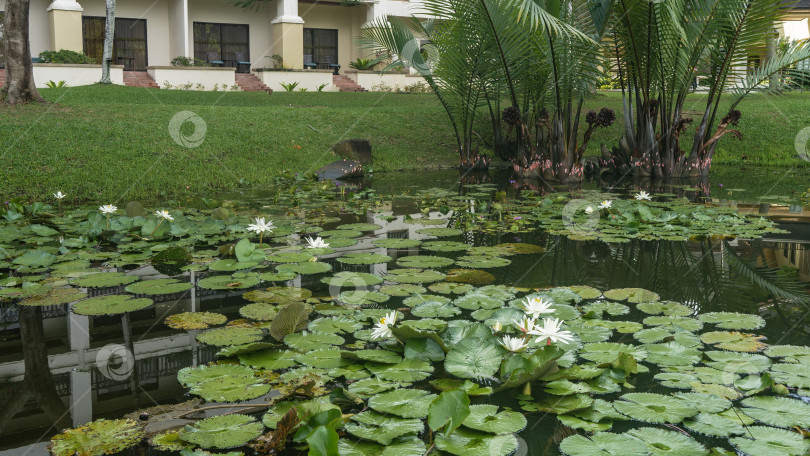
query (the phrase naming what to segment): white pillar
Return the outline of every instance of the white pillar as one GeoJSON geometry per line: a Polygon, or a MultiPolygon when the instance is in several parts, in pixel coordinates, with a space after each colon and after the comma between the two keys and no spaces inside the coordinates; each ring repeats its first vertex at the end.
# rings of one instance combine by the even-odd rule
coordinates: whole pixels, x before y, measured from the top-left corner
{"type": "Polygon", "coordinates": [[[70,405],[70,410],[73,426],[80,426],[88,422],[92,421],[92,402],[93,396],[91,375],[90,371],[73,369],[70,373],[71,388],[70,405]]]}
{"type": "Polygon", "coordinates": [[[72,305],[70,303],[68,313],[68,332],[71,350],[76,351],[80,353],[89,348],[90,344],[89,327],[89,317],[74,313],[71,309],[72,305]]]}
{"type": "Polygon", "coordinates": [[[51,50],[57,51],[63,49],[79,52],[83,52],[82,13],[83,9],[79,3],[75,0],[54,0],[47,8],[49,18],[50,38],[50,44],[51,50]]]}
{"type": "Polygon", "coordinates": [[[303,19],[299,16],[298,7],[298,0],[277,0],[277,15],[271,22],[272,24],[281,23],[289,23],[302,24],[304,23],[303,19]]]}

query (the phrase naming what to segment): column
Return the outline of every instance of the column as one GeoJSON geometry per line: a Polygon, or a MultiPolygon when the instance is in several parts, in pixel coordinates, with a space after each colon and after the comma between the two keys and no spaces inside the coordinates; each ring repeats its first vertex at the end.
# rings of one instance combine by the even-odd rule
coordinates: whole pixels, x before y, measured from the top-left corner
{"type": "Polygon", "coordinates": [[[82,13],[83,9],[79,3],[75,0],[55,0],[46,8],[49,15],[50,37],[50,49],[56,51],[63,49],[79,52],[83,52],[82,13]]]}
{"type": "Polygon", "coordinates": [[[298,13],[298,0],[276,0],[277,4],[277,15],[271,22],[273,25],[273,54],[278,54],[282,56],[284,66],[288,68],[299,69],[303,69],[303,26],[304,22],[298,13]]]}
{"type": "Polygon", "coordinates": [[[74,368],[70,374],[71,384],[70,411],[73,425],[78,427],[93,420],[93,402],[92,379],[90,370],[80,370],[74,368]]]}

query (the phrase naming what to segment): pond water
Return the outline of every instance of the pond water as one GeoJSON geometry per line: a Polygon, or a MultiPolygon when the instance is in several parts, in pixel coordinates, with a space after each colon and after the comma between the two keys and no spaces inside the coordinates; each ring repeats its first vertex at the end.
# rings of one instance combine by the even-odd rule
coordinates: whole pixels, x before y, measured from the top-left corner
{"type": "MultiPolygon", "coordinates": [[[[202,200],[175,202],[165,207],[183,206],[186,210],[224,208],[231,214],[265,215],[281,228],[264,240],[281,252],[285,243],[301,244],[304,237],[283,230],[297,219],[324,230],[305,231],[331,240],[354,239],[317,258],[328,271],[320,272],[306,264],[287,276],[280,272],[273,282],[251,285],[250,276],[195,268],[180,269],[187,264],[152,264],[131,238],[115,242],[128,247],[119,251],[101,234],[96,245],[102,254],[85,258],[90,268],[137,277],[138,283],[169,277],[190,285],[172,294],[138,293],[152,299],[155,304],[128,314],[137,359],[133,381],[120,315],[84,316],[70,312],[67,304],[39,306],[44,332],[23,344],[25,326],[16,297],[0,300],[0,381],[0,411],[21,393],[26,365],[24,354],[45,348],[54,396],[69,408],[69,425],[78,426],[99,418],[115,419],[141,408],[186,401],[192,397],[176,378],[181,368],[214,362],[221,347],[198,342],[199,330],[170,329],[163,323],[167,317],[184,312],[215,312],[231,321],[245,318],[240,309],[252,302],[242,297],[245,292],[275,286],[307,288],[320,301],[347,300],[346,289],[324,283],[340,272],[367,273],[382,277],[399,268],[424,267],[444,272],[457,267],[482,271],[468,288],[503,284],[520,298],[533,290],[570,286],[588,286],[602,290],[642,288],[689,307],[691,316],[713,312],[734,312],[759,315],[767,323],[756,331],[768,345],[809,345],[808,307],[791,298],[805,294],[810,273],[810,219],[801,199],[810,182],[801,174],[783,170],[747,171],[718,169],[711,183],[668,185],[587,183],[576,189],[554,189],[591,205],[599,204],[596,191],[629,204],[639,189],[651,192],[655,201],[688,200],[698,209],[706,204],[734,212],[760,214],[774,221],[783,232],[767,232],[760,238],[713,236],[711,219],[696,232],[669,232],[656,239],[645,234],[645,225],[609,226],[607,231],[594,236],[588,217],[578,213],[548,225],[526,217],[512,203],[522,198],[538,202],[550,192],[541,182],[515,181],[498,172],[460,177],[455,171],[376,175],[369,180],[338,185],[334,202],[307,202],[308,194],[292,195],[282,190],[233,192],[202,200]],[[495,254],[483,248],[469,253],[468,247],[490,247],[504,244],[531,245],[530,253],[495,254]],[[409,239],[432,246],[382,247],[381,239],[409,239]],[[354,235],[335,233],[347,224],[374,224],[354,235]],[[225,286],[201,287],[200,280],[226,274],[225,286]],[[428,230],[445,227],[459,227],[461,234],[428,230]],[[366,261],[369,255],[388,255],[391,261],[366,261]],[[338,260],[356,256],[359,264],[338,260]],[[433,220],[428,224],[417,223],[419,218],[433,220]],[[485,212],[487,223],[477,219],[485,212]]],[[[0,454],[46,454],[45,444],[55,433],[53,417],[36,397],[31,397],[10,416],[0,415],[0,454]]],[[[559,455],[559,442],[576,431],[562,424],[553,413],[528,413],[526,429],[518,433],[518,454],[559,455]]],[[[361,302],[362,307],[392,309],[414,307],[404,301],[413,293],[457,299],[465,290],[443,281],[415,284],[387,295],[384,303],[361,302]]],[[[608,341],[631,344],[648,314],[630,305],[602,318],[619,322],[608,341]]],[[[167,236],[153,254],[177,244],[196,252],[193,263],[211,263],[220,252],[215,247],[255,235],[224,236],[216,233],[222,242],[174,242],[167,236]]],[[[492,403],[521,411],[520,388],[473,399],[473,403],[492,403]]],[[[675,392],[652,378],[661,371],[654,367],[633,380],[637,391],[664,394],[675,392]]],[[[127,294],[124,285],[82,288],[90,297],[127,294]]],[[[707,447],[729,448],[726,439],[696,436],[707,447]]],[[[620,433],[639,426],[637,421],[616,421],[611,432],[620,433]]],[[[380,287],[352,283],[350,289],[358,293],[380,287]]],[[[0,265],[0,278],[22,275],[0,265]]],[[[629,389],[602,398],[614,400],[629,389]]],[[[708,219],[724,215],[710,212],[708,219]]]]}

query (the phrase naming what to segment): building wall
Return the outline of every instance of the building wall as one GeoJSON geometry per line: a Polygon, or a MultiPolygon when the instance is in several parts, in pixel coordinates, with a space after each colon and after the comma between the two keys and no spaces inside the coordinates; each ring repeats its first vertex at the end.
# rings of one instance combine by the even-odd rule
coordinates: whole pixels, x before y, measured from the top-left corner
{"type": "Polygon", "coordinates": [[[245,24],[249,25],[250,59],[253,68],[266,67],[272,67],[272,29],[271,21],[275,16],[275,5],[271,3],[262,5],[258,11],[242,9],[222,0],[188,0],[189,18],[188,32],[189,36],[189,51],[193,56],[193,22],[203,22],[237,24],[245,24]]]}
{"type": "MultiPolygon", "coordinates": [[[[41,51],[50,50],[50,29],[48,12],[46,10],[50,4],[50,0],[30,0],[29,21],[30,29],[31,51],[32,57],[37,57],[41,51]]],[[[6,0],[0,0],[0,11],[5,11],[6,0]]]]}
{"type": "MultiPolygon", "coordinates": [[[[117,2],[116,9],[116,17],[130,19],[145,19],[147,32],[147,65],[168,65],[171,59],[176,56],[171,54],[171,38],[170,29],[177,25],[169,23],[169,0],[159,0],[155,1],[145,0],[135,0],[137,1],[117,2]]],[[[106,13],[105,0],[78,0],[84,10],[81,15],[86,16],[104,17],[106,13]]]]}
{"type": "Polygon", "coordinates": [[[349,7],[337,5],[310,4],[299,3],[299,14],[304,21],[304,28],[338,29],[338,63],[345,69],[349,68],[348,63],[360,57],[366,57],[365,52],[357,48],[356,40],[360,33],[360,29],[367,19],[367,7],[363,5],[349,7]]]}

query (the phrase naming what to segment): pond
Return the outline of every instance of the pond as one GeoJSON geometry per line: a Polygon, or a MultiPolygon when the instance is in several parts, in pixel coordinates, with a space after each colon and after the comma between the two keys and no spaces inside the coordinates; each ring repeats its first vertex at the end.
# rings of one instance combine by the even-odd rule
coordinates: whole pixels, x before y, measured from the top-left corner
{"type": "Polygon", "coordinates": [[[810,277],[808,212],[802,199],[810,180],[786,170],[718,170],[711,183],[656,184],[595,182],[553,189],[538,181],[515,181],[498,172],[460,177],[455,171],[376,175],[362,182],[313,183],[296,175],[280,177],[277,188],[230,193],[197,200],[132,203],[106,215],[93,207],[59,206],[52,201],[8,210],[0,229],[0,454],[44,454],[58,427],[77,427],[97,419],[95,426],[55,438],[54,454],[96,454],[139,447],[156,454],[209,454],[204,450],[302,454],[319,445],[329,448],[334,431],[341,454],[423,454],[430,448],[446,454],[560,454],[605,454],[721,454],[804,454],[808,445],[792,429],[810,428],[810,361],[807,281],[810,277]],[[447,408],[468,410],[461,423],[440,419],[439,397],[447,408]],[[544,317],[562,320],[561,337],[544,336],[544,317]],[[519,327],[525,316],[538,316],[535,335],[523,335],[519,327]],[[289,440],[282,451],[271,438],[254,438],[266,432],[289,440]],[[303,421],[289,436],[278,431],[303,421]]]}

